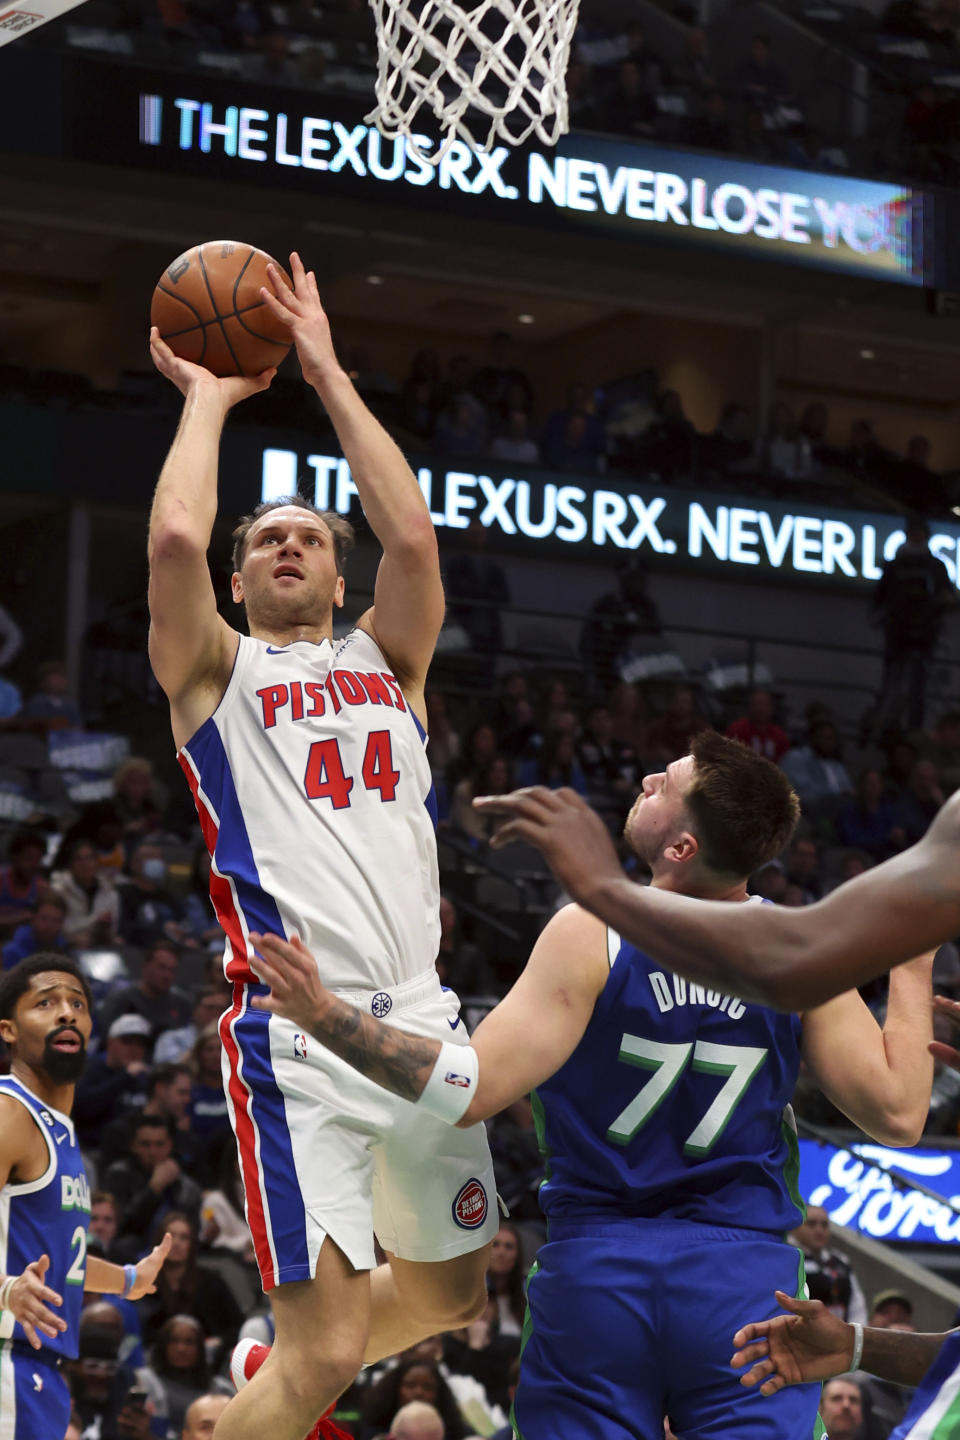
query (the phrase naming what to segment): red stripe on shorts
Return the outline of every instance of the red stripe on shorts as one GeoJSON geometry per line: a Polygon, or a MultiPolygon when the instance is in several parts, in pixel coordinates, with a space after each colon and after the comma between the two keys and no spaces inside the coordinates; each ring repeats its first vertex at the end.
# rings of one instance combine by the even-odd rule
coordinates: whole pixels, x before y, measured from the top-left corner
{"type": "Polygon", "coordinates": [[[247,1216],[264,1290],[268,1291],[277,1283],[268,1236],[268,1226],[262,1193],[260,1167],[256,1151],[257,1132],[256,1123],[251,1112],[251,1093],[240,1072],[240,1051],[231,1027],[243,1009],[243,985],[236,984],[233,1005],[221,1018],[219,1025],[220,1037],[227,1057],[229,1073],[228,1089],[234,1110],[236,1135],[246,1202],[247,1216]]]}

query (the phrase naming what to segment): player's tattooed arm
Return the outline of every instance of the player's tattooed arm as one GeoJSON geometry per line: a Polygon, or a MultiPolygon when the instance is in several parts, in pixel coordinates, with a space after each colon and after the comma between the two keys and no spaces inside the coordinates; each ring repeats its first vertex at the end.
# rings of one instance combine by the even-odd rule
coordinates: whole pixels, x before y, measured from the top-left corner
{"type": "Polygon", "coordinates": [[[258,953],[249,963],[262,982],[270,986],[270,995],[253,999],[254,1006],[289,1019],[364,1076],[412,1103],[421,1097],[440,1054],[440,1042],[418,1037],[385,1024],[331,993],[320,980],[315,961],[296,935],[288,942],[279,937],[252,933],[250,937],[258,953]]]}

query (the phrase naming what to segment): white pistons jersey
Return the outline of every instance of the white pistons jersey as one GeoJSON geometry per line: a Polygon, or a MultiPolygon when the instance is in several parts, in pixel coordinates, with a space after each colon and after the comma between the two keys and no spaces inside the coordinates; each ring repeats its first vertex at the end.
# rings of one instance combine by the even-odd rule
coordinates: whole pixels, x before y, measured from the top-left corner
{"type": "Polygon", "coordinates": [[[439,944],[439,888],[435,835],[435,807],[424,732],[410,710],[379,646],[368,633],[356,628],[338,642],[298,641],[282,648],[242,635],[231,679],[216,711],[182,748],[178,756],[192,791],[211,858],[211,897],[227,938],[225,969],[228,978],[243,985],[259,983],[248,965],[249,931],[298,934],[316,958],[322,980],[331,989],[393,988],[432,966],[439,944]]]}

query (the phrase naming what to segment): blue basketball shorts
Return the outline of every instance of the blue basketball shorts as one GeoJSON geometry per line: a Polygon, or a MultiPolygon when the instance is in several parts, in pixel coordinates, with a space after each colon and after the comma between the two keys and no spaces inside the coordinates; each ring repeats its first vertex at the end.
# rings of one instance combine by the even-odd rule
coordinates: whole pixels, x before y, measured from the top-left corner
{"type": "Polygon", "coordinates": [[[593,1223],[552,1223],[527,1284],[528,1313],[514,1416],[520,1440],[660,1440],[667,1415],[682,1440],[807,1440],[822,1434],[818,1416],[820,1384],[789,1387],[769,1398],[739,1384],[739,1372],[730,1369],[734,1333],[744,1324],[780,1313],[772,1292],[778,1288],[794,1296],[804,1290],[801,1252],[762,1232],[712,1227],[686,1221],[630,1219],[593,1223]]]}
{"type": "Polygon", "coordinates": [[[57,1357],[46,1350],[35,1351],[26,1344],[15,1343],[0,1345],[0,1440],[62,1440],[69,1422],[71,1403],[68,1386],[57,1365],[57,1357]]]}

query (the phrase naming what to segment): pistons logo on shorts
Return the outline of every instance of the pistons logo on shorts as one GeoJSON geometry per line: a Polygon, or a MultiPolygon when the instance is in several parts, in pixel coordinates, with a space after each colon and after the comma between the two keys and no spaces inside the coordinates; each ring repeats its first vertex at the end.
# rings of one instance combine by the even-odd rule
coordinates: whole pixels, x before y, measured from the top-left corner
{"type": "Polygon", "coordinates": [[[488,1204],[484,1186],[475,1178],[471,1178],[461,1188],[452,1204],[452,1216],[458,1227],[468,1230],[474,1230],[482,1226],[487,1216],[488,1204]]]}

